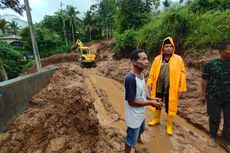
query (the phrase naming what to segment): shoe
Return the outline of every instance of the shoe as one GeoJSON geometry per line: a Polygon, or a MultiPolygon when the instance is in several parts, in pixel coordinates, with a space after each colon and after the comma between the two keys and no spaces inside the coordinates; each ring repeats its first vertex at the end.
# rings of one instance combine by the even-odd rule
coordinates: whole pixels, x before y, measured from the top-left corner
{"type": "Polygon", "coordinates": [[[212,139],[211,137],[208,141],[208,146],[213,147],[217,147],[216,139],[212,137],[212,139]]]}
{"type": "Polygon", "coordinates": [[[167,123],[166,127],[167,125],[166,129],[167,128],[166,132],[168,135],[172,135],[173,133],[173,122],[174,116],[169,116],[169,114],[167,119],[167,123]]]}
{"type": "Polygon", "coordinates": [[[148,125],[152,126],[156,125],[160,123],[160,120],[161,110],[156,110],[152,113],[154,113],[154,117],[152,121],[148,122],[148,125]]]}

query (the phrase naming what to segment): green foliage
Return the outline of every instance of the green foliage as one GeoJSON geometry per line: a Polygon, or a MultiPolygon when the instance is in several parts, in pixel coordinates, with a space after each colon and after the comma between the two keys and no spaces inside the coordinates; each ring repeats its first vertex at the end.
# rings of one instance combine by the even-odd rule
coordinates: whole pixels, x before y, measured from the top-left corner
{"type": "Polygon", "coordinates": [[[169,7],[171,3],[171,1],[169,0],[165,0],[161,3],[163,3],[164,7],[169,7]]]}
{"type": "MultiPolygon", "coordinates": [[[[158,54],[161,46],[162,40],[166,37],[171,35],[174,39],[177,53],[182,55],[192,53],[198,55],[200,55],[209,50],[216,47],[220,43],[226,40],[230,40],[230,34],[229,36],[230,28],[230,9],[222,10],[213,10],[200,13],[195,13],[191,11],[191,6],[193,6],[193,3],[185,6],[179,6],[171,8],[165,10],[159,15],[153,17],[150,23],[146,25],[138,31],[137,38],[137,42],[138,46],[146,49],[149,55],[154,55],[158,54]]],[[[226,1],[221,1],[224,2],[229,3],[226,1]]],[[[193,2],[196,3],[197,1],[193,2]]]]}
{"type": "Polygon", "coordinates": [[[159,0],[121,0],[117,2],[118,6],[118,7],[116,11],[115,20],[115,26],[116,32],[121,33],[122,33],[126,30],[131,29],[137,29],[141,27],[145,24],[149,22],[151,14],[151,10],[153,6],[158,6],[159,4],[159,0]]]}
{"type": "Polygon", "coordinates": [[[133,29],[129,29],[131,30],[126,30],[123,34],[115,33],[116,45],[113,50],[113,55],[115,58],[128,57],[132,51],[136,48],[136,36],[137,32],[133,29]]]}
{"type": "Polygon", "coordinates": [[[1,0],[0,3],[0,9],[5,9],[9,8],[12,9],[19,14],[22,15],[24,8],[24,7],[22,4],[21,5],[19,0],[1,0]]]}
{"type": "MultiPolygon", "coordinates": [[[[85,17],[83,20],[83,29],[86,36],[88,36],[88,37],[90,41],[94,39],[99,39],[101,38],[102,28],[102,18],[98,15],[97,11],[96,13],[91,10],[86,12],[85,17]]],[[[91,8],[92,10],[92,7],[91,8]]]]}
{"type": "MultiPolygon", "coordinates": [[[[48,15],[46,15],[40,23],[39,23],[41,27],[48,29],[52,32],[54,32],[61,36],[63,36],[63,29],[62,24],[63,24],[61,16],[57,15],[52,15],[54,16],[48,15]]],[[[63,39],[64,41],[64,36],[63,39]]]]}
{"type": "Polygon", "coordinates": [[[161,19],[159,18],[153,18],[151,22],[150,23],[145,25],[142,29],[139,30],[137,34],[137,41],[138,47],[143,48],[145,48],[147,51],[148,55],[153,55],[157,54],[158,50],[161,44],[161,40],[165,37],[163,33],[162,34],[161,19]],[[153,48],[156,52],[152,52],[153,48]]]}
{"type": "Polygon", "coordinates": [[[201,54],[203,49],[205,52],[204,48],[215,48],[219,45],[218,44],[226,40],[230,40],[230,34],[229,36],[230,28],[230,10],[226,10],[224,11],[210,11],[205,13],[198,16],[194,16],[194,20],[193,20],[191,29],[189,32],[188,37],[186,37],[184,44],[185,48],[190,48],[194,52],[197,54],[201,54]],[[196,50],[201,50],[201,52],[200,53],[196,50]]]}
{"type": "Polygon", "coordinates": [[[198,12],[202,12],[200,13],[212,10],[223,10],[230,9],[230,1],[228,0],[194,0],[191,4],[190,8],[193,12],[197,13],[198,12]]]}
{"type": "Polygon", "coordinates": [[[106,36],[106,38],[111,37],[112,37],[112,31],[114,23],[114,19],[113,17],[115,14],[115,8],[116,10],[115,5],[115,0],[101,0],[101,1],[98,6],[99,6],[98,10],[98,14],[102,19],[102,23],[103,29],[102,27],[103,35],[104,36],[106,36]]]}
{"type": "MultiPolygon", "coordinates": [[[[42,57],[44,57],[55,54],[56,53],[61,53],[66,52],[69,50],[70,46],[62,47],[64,46],[64,42],[62,41],[60,36],[54,32],[52,32],[48,29],[45,28],[40,25],[36,25],[35,28],[36,38],[40,55],[42,57]],[[58,50],[60,49],[67,49],[65,50],[58,50]]],[[[32,54],[32,43],[30,37],[29,29],[27,28],[26,28],[22,30],[20,34],[23,40],[24,41],[29,43],[25,44],[25,50],[30,50],[32,54]]]]}
{"type": "Polygon", "coordinates": [[[22,67],[21,73],[24,73],[25,72],[34,65],[35,61],[33,60],[30,60],[26,61],[26,62],[22,67]]]}
{"type": "Polygon", "coordinates": [[[4,43],[1,43],[0,46],[0,56],[2,61],[3,61],[6,72],[8,76],[8,78],[12,78],[17,77],[20,73],[22,69],[22,65],[23,57],[21,53],[13,49],[12,48],[12,47],[4,43]]]}
{"type": "Polygon", "coordinates": [[[175,44],[177,47],[177,51],[181,51],[182,44],[188,33],[190,26],[190,21],[192,20],[193,16],[191,16],[186,7],[176,7],[165,10],[161,15],[157,17],[153,17],[151,22],[138,31],[137,41],[139,46],[146,48],[147,51],[149,55],[156,55],[159,51],[162,42],[165,37],[170,36],[174,38],[175,44]]]}

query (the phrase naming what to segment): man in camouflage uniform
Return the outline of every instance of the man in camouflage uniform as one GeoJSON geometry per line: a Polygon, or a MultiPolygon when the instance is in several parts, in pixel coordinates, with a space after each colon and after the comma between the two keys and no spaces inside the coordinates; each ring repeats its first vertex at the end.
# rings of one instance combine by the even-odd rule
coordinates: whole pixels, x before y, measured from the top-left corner
{"type": "Polygon", "coordinates": [[[219,46],[219,49],[220,59],[215,59],[211,61],[208,62],[204,67],[202,75],[202,102],[205,103],[207,102],[207,110],[209,118],[209,126],[210,134],[211,138],[209,142],[210,145],[215,146],[216,144],[216,138],[219,127],[220,122],[221,112],[223,109],[224,119],[224,126],[221,137],[222,139],[222,143],[226,149],[230,151],[230,41],[226,41],[219,46]]]}

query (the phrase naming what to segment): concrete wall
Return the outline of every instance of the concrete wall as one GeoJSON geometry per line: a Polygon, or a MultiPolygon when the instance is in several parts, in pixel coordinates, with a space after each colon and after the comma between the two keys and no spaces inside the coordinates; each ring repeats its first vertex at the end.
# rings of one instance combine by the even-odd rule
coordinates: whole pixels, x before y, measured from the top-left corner
{"type": "Polygon", "coordinates": [[[46,87],[49,82],[51,75],[55,72],[56,68],[56,67],[52,66],[46,69],[45,69],[40,72],[38,72],[24,76],[19,77],[11,80],[5,81],[0,83],[0,132],[4,132],[15,118],[21,113],[25,110],[28,105],[28,102],[31,97],[35,94],[39,92],[42,88],[46,87]]]}

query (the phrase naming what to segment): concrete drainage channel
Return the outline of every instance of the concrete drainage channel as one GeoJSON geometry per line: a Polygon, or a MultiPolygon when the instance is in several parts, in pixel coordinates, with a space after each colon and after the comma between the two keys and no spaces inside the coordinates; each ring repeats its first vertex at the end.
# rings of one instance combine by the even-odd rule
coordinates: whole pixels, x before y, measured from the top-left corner
{"type": "Polygon", "coordinates": [[[24,111],[28,105],[28,102],[31,97],[37,93],[42,89],[47,86],[52,75],[56,70],[57,69],[55,66],[51,66],[45,69],[44,69],[40,72],[38,72],[24,76],[21,76],[17,78],[11,80],[5,81],[0,83],[0,132],[4,132],[10,125],[14,119],[24,111]]]}

